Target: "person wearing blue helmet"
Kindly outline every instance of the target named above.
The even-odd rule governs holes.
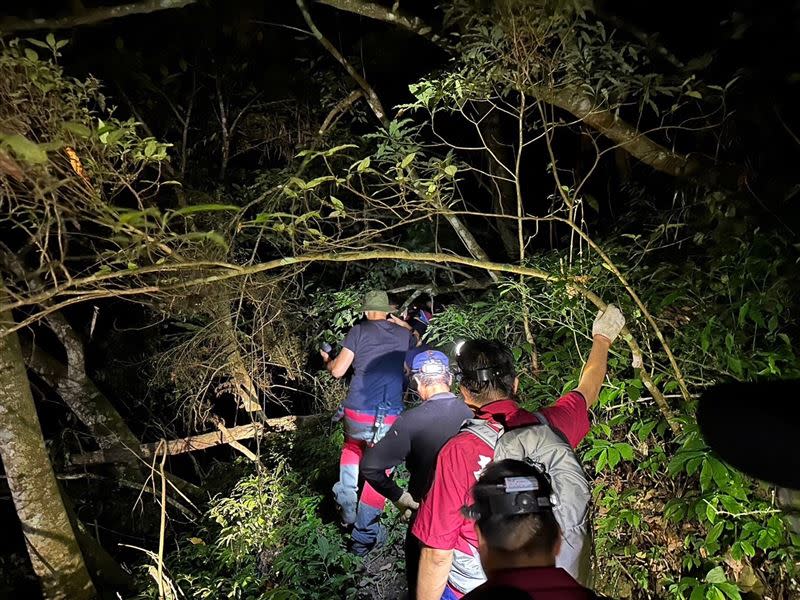
[[[430,486],[437,456],[442,446],[457,433],[463,422],[473,416],[472,412],[464,403],[462,399],[451,392],[452,378],[448,357],[440,351],[428,350],[415,356],[411,365],[411,385],[422,401],[420,405],[400,415],[386,435],[374,446],[366,450],[360,465],[360,470],[366,480],[374,489],[394,503],[399,509],[404,520],[413,521],[419,500],[424,497]],[[405,547],[406,555],[406,574],[410,599],[415,596],[420,547],[415,537],[407,534]],[[410,477],[407,491],[403,490],[387,473],[402,462],[406,464]]]

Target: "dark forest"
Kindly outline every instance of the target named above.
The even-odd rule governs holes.
[[[800,3],[784,1],[634,3],[615,0],[196,0],[7,0],[0,9],[0,519],[0,598],[92,599],[422,599],[406,582],[408,519],[403,502],[387,502],[377,525],[386,537],[367,552],[354,551],[353,536],[334,497],[361,355],[347,334],[379,314],[384,326],[447,356],[447,381],[460,398],[469,378],[459,350],[467,340],[500,340],[512,356],[516,403],[533,412],[578,389],[589,405],[589,425],[574,450],[590,488],[591,588],[608,599],[800,599],[800,491],[800,456],[791,433],[800,431],[797,391],[758,385],[799,378],[800,244]],[[713,411],[726,414],[733,445],[757,459],[772,439],[786,446],[769,464],[776,477],[758,476],[716,450],[697,425],[698,402],[722,389]],[[624,317],[612,334],[595,399],[583,392],[595,355],[600,320],[617,306]],[[426,377],[408,361],[391,377],[403,378],[405,408],[426,404]],[[392,477],[404,491],[414,476],[400,461]],[[375,289],[387,293],[389,306],[368,305]]]

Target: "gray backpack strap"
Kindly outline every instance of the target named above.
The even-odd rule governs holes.
[[[488,424],[486,420],[480,419],[467,419],[462,425],[460,431],[468,431],[483,441],[492,448],[495,448],[500,437],[503,433],[503,430],[497,431]]]
[[[547,418],[542,412],[537,411],[532,414],[538,419],[539,423],[548,427],[563,441],[571,447],[568,439],[564,433],[557,428],[552,425]]]

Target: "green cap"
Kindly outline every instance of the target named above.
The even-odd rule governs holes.
[[[388,294],[384,291],[380,290],[371,290],[365,294],[362,309],[363,312],[371,311],[382,312],[391,312],[392,308],[389,304]]]

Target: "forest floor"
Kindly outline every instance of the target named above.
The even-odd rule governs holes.
[[[365,600],[400,600],[405,597],[404,552],[404,541],[406,529],[406,525],[396,522],[389,526],[388,538],[385,544],[369,553],[364,560],[358,586],[358,598]]]

